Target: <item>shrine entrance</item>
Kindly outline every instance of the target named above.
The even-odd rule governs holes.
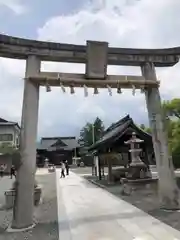
[[[169,209],[175,209],[179,208],[179,194],[173,169],[171,156],[169,156],[167,135],[165,127],[165,124],[161,110],[161,102],[159,90],[159,82],[156,77],[155,66],[159,67],[172,66],[178,62],[178,57],[167,50],[126,49],[116,48],[109,48],[107,42],[102,42],[88,41],[86,46],[44,42],[22,39],[0,35],[0,56],[21,59],[26,59],[26,71],[24,81],[24,91],[23,102],[20,150],[21,154],[21,163],[17,175],[17,191],[13,217],[12,228],[19,229],[28,228],[33,226],[33,203],[34,183],[36,164],[36,144],[39,100],[39,90],[40,86],[46,87],[46,92],[50,91],[50,86],[56,86],[61,88],[64,93],[66,91],[65,87],[70,88],[70,94],[75,94],[75,87],[80,87],[84,88],[84,95],[88,96],[88,88],[94,88],[94,93],[98,93],[98,88],[106,88],[111,96],[111,89],[115,87],[120,95],[122,88],[131,88],[134,96],[136,89],[140,89],[145,95],[150,125],[152,130],[153,144],[158,172],[159,178],[159,190],[162,207]],[[86,63],[86,70],[84,74],[76,74],[53,72],[41,72],[41,61],[54,61],[59,62],[82,63]],[[107,65],[139,66],[143,74],[139,76],[115,75],[107,75]]]

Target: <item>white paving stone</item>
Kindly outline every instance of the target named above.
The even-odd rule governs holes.
[[[86,180],[70,171],[70,175],[64,179],[60,179],[60,170],[56,169],[57,186],[58,206],[59,232],[59,239],[66,240],[120,240],[118,239],[127,240],[180,240],[180,232],[163,223],[128,203],[116,197],[104,190],[93,185]]]

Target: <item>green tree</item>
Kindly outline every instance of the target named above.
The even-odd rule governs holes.
[[[18,151],[14,146],[13,147],[11,143],[1,143],[0,148],[0,153],[3,154],[10,154],[11,155],[17,152]]]
[[[144,129],[146,128],[144,124],[141,124],[140,127],[142,130],[146,130]]]
[[[178,119],[171,120],[169,117],[166,122],[166,126],[168,135],[168,140],[169,150],[172,155],[174,167],[177,168],[179,168],[180,166],[180,120]],[[151,129],[147,127],[143,124],[141,124],[140,127],[143,130],[149,133],[151,133]]]
[[[173,116],[179,119],[180,119],[180,98],[176,98],[171,100],[165,101],[164,101],[162,105],[164,112],[166,116],[167,117],[171,117]]]
[[[180,122],[179,120],[177,121],[171,121],[168,126],[168,135],[169,149],[172,154],[173,162],[174,166],[179,168],[180,166]]]
[[[93,142],[95,142],[101,138],[102,134],[104,131],[104,125],[102,120],[101,119],[97,117],[94,122],[95,123],[89,123],[89,122],[81,129],[80,134],[79,142],[84,146],[89,146],[93,144]]]
[[[148,127],[147,127],[143,124],[141,124],[140,127],[142,130],[148,133],[151,133],[151,129]]]
[[[20,167],[21,163],[20,154],[19,149],[15,148],[11,143],[3,143],[1,144],[0,145],[0,153],[4,155],[11,155],[12,159],[12,163],[15,167],[17,169]]]
[[[174,99],[166,101],[165,100],[162,104],[163,111],[166,118],[166,125],[168,132],[168,137],[169,149],[172,154],[173,162],[173,163],[175,167],[180,167],[180,98],[174,98]]]

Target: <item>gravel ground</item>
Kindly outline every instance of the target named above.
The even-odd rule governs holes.
[[[77,174],[81,175],[82,174],[83,175],[88,174],[92,174],[92,167],[79,167],[75,168],[71,168],[72,171]],[[108,169],[106,166],[104,169],[105,173],[109,172],[108,171]]]
[[[56,185],[55,173],[49,174],[43,172],[43,173],[37,175],[36,178],[38,182],[42,187],[42,191],[43,196],[42,203],[37,207],[35,207],[35,217],[37,224],[35,228],[29,231],[21,233],[7,233],[5,230],[11,221],[12,219],[12,210],[7,211],[3,210],[0,210],[0,240],[41,240],[39,239],[48,240],[58,240],[58,227],[57,208]],[[4,189],[2,190],[4,184],[0,183],[0,198],[1,204],[3,200],[2,193],[4,193]],[[2,181],[6,182],[6,189],[13,182],[7,177]]]
[[[128,202],[151,215],[156,218],[177,229],[178,230],[180,230],[180,212],[177,211],[173,212],[169,211],[165,211],[159,208],[159,203],[157,191],[157,182],[155,182],[149,185],[145,185],[137,189],[129,196],[122,196],[121,191],[121,186],[119,183],[114,185],[109,185],[108,186],[107,181],[103,180],[101,181],[95,180],[95,178],[89,175],[90,176],[87,175],[88,171],[88,169],[85,169],[84,173],[84,177],[89,180],[94,180],[98,183],[99,183],[106,187],[104,188],[108,191],[118,197]],[[76,170],[75,168],[73,171],[81,175],[82,177],[83,173],[83,168]],[[177,180],[179,188],[180,188],[180,179],[178,176]],[[89,173],[90,173],[90,169],[89,168]]]

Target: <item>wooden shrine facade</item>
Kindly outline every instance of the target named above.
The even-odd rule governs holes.
[[[119,165],[126,165],[131,162],[131,157],[129,151],[129,146],[124,143],[126,141],[130,139],[132,135],[132,132],[135,132],[138,138],[139,138],[145,141],[141,143],[140,148],[142,148],[142,152],[140,156],[143,162],[147,164],[147,165],[154,164],[155,164],[154,152],[153,147],[152,138],[150,134],[144,131],[136,125],[132,119],[129,115],[128,115],[123,118],[117,122],[111,125],[104,133],[101,139],[98,141],[88,149],[89,152],[93,152],[97,155],[99,156],[102,154],[106,153],[111,152],[119,154],[120,157],[115,160],[114,160],[112,164]]]
[[[56,165],[60,165],[61,161],[65,161],[67,160],[69,164],[72,164],[72,159],[74,156],[78,156],[79,152],[79,145],[77,140],[76,137],[48,137],[46,138],[42,138],[40,144],[38,144],[37,151],[37,163],[40,167],[40,165],[44,165],[44,162],[45,158],[48,158],[50,163]]]

